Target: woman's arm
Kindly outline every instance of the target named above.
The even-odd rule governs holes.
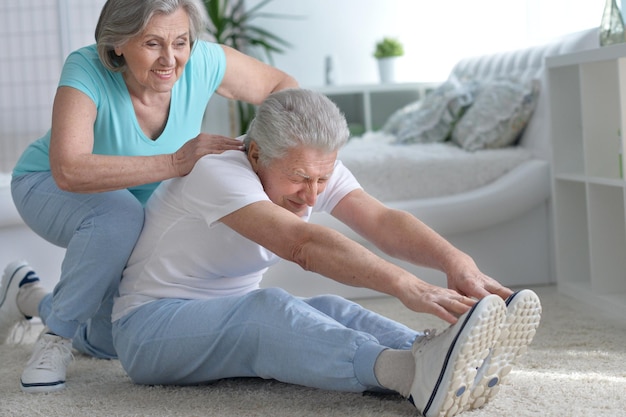
[[[241,143],[233,139],[217,135],[201,134],[185,143],[176,153],[151,156],[113,156],[93,154],[94,134],[93,130],[97,112],[95,105],[88,96],[76,89],[69,87],[60,87],[57,91],[53,107],[50,149],[50,163],[52,174],[59,188],[67,191],[87,193],[115,190],[159,181],[188,174],[198,159],[208,153],[218,153],[228,149],[240,149]]]
[[[223,79],[217,90],[217,93],[227,98],[240,100],[254,104],[260,104],[267,96],[273,92],[288,88],[297,88],[298,84],[294,78],[282,71],[244,54],[232,48],[226,46],[222,46],[225,52],[226,58],[226,71]]]

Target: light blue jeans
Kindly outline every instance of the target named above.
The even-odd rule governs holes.
[[[66,248],[66,253],[62,263],[60,280],[51,294],[47,295],[39,305],[40,318],[54,333],[67,338],[72,338],[74,347],[84,353],[101,358],[115,358],[116,354],[112,343],[111,326],[111,312],[113,300],[126,263],[142,229],[144,212],[142,205],[128,190],[86,194],[66,192],[59,189],[49,172],[38,172],[15,177],[12,181],[12,196],[18,211],[25,222],[33,231],[51,243]]]
[[[121,363],[133,381],[140,384],[166,384],[185,385],[202,383],[230,377],[258,377],[323,389],[357,392],[381,388],[374,374],[374,364],[379,354],[386,348],[410,349],[418,333],[401,324],[377,314],[339,296],[330,295],[304,299],[293,296],[278,287],[253,291],[243,296],[203,300],[165,299],[151,302],[140,307],[113,323],[113,339]]]

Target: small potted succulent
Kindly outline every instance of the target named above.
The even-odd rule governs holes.
[[[404,52],[403,46],[401,42],[394,38],[386,37],[376,43],[376,44],[373,56],[377,59],[381,82],[385,83],[394,82],[395,80],[395,62],[397,58],[403,56]]]

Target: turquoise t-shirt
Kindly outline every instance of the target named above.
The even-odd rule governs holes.
[[[210,98],[221,82],[225,73],[226,63],[225,55],[221,46],[213,43],[197,40],[194,44],[190,57],[180,78],[175,84],[172,91],[170,111],[165,129],[156,140],[152,140],[144,134],[137,120],[128,90],[121,73],[111,71],[104,67],[99,59],[95,45],[84,47],[70,54],[65,62],[60,79],[59,86],[68,86],[78,89],[92,99],[98,109],[94,127],[94,139],[93,154],[109,155],[144,156],[172,153],[176,151],[186,142],[199,134],[206,107]],[[13,175],[17,176],[33,172],[50,171],[49,155],[50,130],[45,135],[31,144],[24,152],[14,168]],[[158,183],[152,183],[130,188],[129,189],[142,203],[146,202]]]

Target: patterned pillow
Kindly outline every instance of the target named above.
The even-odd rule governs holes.
[[[515,143],[534,111],[539,93],[540,85],[538,79],[525,82],[509,79],[496,79],[482,84],[477,94],[473,104],[456,124],[452,132],[452,141],[468,151],[473,151],[481,149],[506,147]]]
[[[466,108],[471,105],[475,91],[478,83],[471,82],[463,84],[452,80],[447,81],[431,92],[423,99],[407,105],[393,113],[382,128],[382,132],[396,136],[396,144],[427,143],[442,142],[448,139],[455,124]]]

